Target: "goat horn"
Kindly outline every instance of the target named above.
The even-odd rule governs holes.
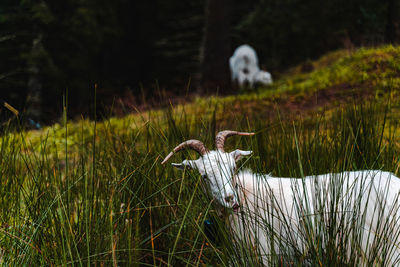
[[[200,154],[202,156],[209,152],[209,151],[201,141],[193,139],[192,139],[184,142],[183,142],[174,148],[172,152],[169,153],[166,157],[161,163],[162,164],[163,164],[169,160],[173,155],[175,153],[183,149],[189,148],[194,150]]]
[[[229,137],[234,135],[249,136],[256,134],[254,133],[240,132],[228,130],[226,130],[218,133],[216,137],[216,147],[219,151],[224,152],[224,146],[225,140]]]

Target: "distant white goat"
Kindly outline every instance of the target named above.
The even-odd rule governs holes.
[[[277,254],[286,253],[291,249],[305,255],[314,241],[306,238],[317,238],[317,232],[323,221],[325,227],[334,232],[335,246],[346,246],[348,258],[358,255],[362,260],[359,264],[363,265],[380,263],[384,266],[397,266],[400,260],[399,225],[400,214],[399,205],[400,179],[391,173],[377,170],[346,172],[305,177],[304,179],[272,177],[264,174],[255,174],[248,170],[238,171],[236,163],[241,157],[250,155],[252,151],[235,150],[229,153],[224,151],[224,144],[227,137],[235,135],[249,136],[255,134],[232,131],[221,131],[216,137],[216,150],[210,152],[200,140],[189,140],[180,144],[163,160],[162,165],[177,152],[187,148],[197,151],[202,156],[196,160],[185,160],[181,163],[171,163],[179,169],[190,168],[198,170],[208,184],[212,197],[223,207],[234,211],[229,213],[229,221],[233,231],[240,240],[250,242],[263,265],[269,263],[269,256],[273,252]],[[355,237],[358,243],[354,243]]]
[[[239,86],[244,86],[246,83],[252,87],[255,83],[260,83],[265,85],[272,84],[272,78],[270,73],[259,69],[257,54],[253,48],[246,44],[238,47],[234,52],[232,56],[229,61],[231,73],[231,78],[233,82],[237,82]]]

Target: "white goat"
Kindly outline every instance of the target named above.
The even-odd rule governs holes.
[[[202,156],[196,160],[185,160],[181,163],[171,163],[179,169],[190,168],[198,170],[208,184],[213,198],[222,206],[230,210],[229,221],[233,231],[240,240],[248,242],[263,265],[269,264],[271,254],[294,253],[305,255],[310,251],[315,238],[319,237],[318,242],[328,242],[328,237],[321,227],[333,232],[335,246],[345,246],[348,259],[352,258],[361,259],[358,265],[379,264],[394,266],[399,265],[400,259],[399,237],[400,233],[399,222],[400,215],[399,206],[400,179],[393,174],[377,170],[346,172],[305,177],[301,179],[295,178],[281,178],[244,171],[237,171],[236,162],[243,156],[251,155],[252,151],[236,150],[230,153],[224,152],[224,143],[227,137],[234,135],[251,135],[255,134],[232,131],[221,131],[216,137],[216,150],[210,152],[200,140],[189,140],[180,144],[163,160],[162,165],[175,153],[186,148],[194,149]],[[316,244],[316,248],[322,245]]]
[[[272,78],[270,73],[259,69],[257,54],[253,48],[246,44],[238,47],[234,52],[232,56],[229,61],[231,73],[231,78],[233,82],[237,82],[241,86],[247,84],[252,87],[255,83],[260,83],[265,85],[272,84]]]

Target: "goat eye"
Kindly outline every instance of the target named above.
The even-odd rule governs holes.
[[[207,175],[202,175],[202,179],[206,179],[207,177]]]

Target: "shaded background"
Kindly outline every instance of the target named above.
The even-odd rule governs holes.
[[[313,59],[328,51],[340,48],[352,49],[359,46],[371,46],[386,43],[398,43],[400,34],[400,0],[327,0],[323,2],[316,0],[199,0],[139,1],[117,0],[113,1],[97,0],[3,0],[0,4],[0,98],[21,110],[25,110],[28,116],[43,123],[50,123],[60,119],[64,95],[67,99],[70,117],[74,117],[80,114],[90,114],[94,102],[95,84],[97,84],[97,98],[102,114],[110,114],[107,107],[113,106],[116,113],[123,107],[130,109],[134,106],[152,105],[169,98],[174,99],[190,94],[233,93],[229,81],[228,59],[238,45],[248,43],[256,49],[262,67],[277,77],[291,66]]]

